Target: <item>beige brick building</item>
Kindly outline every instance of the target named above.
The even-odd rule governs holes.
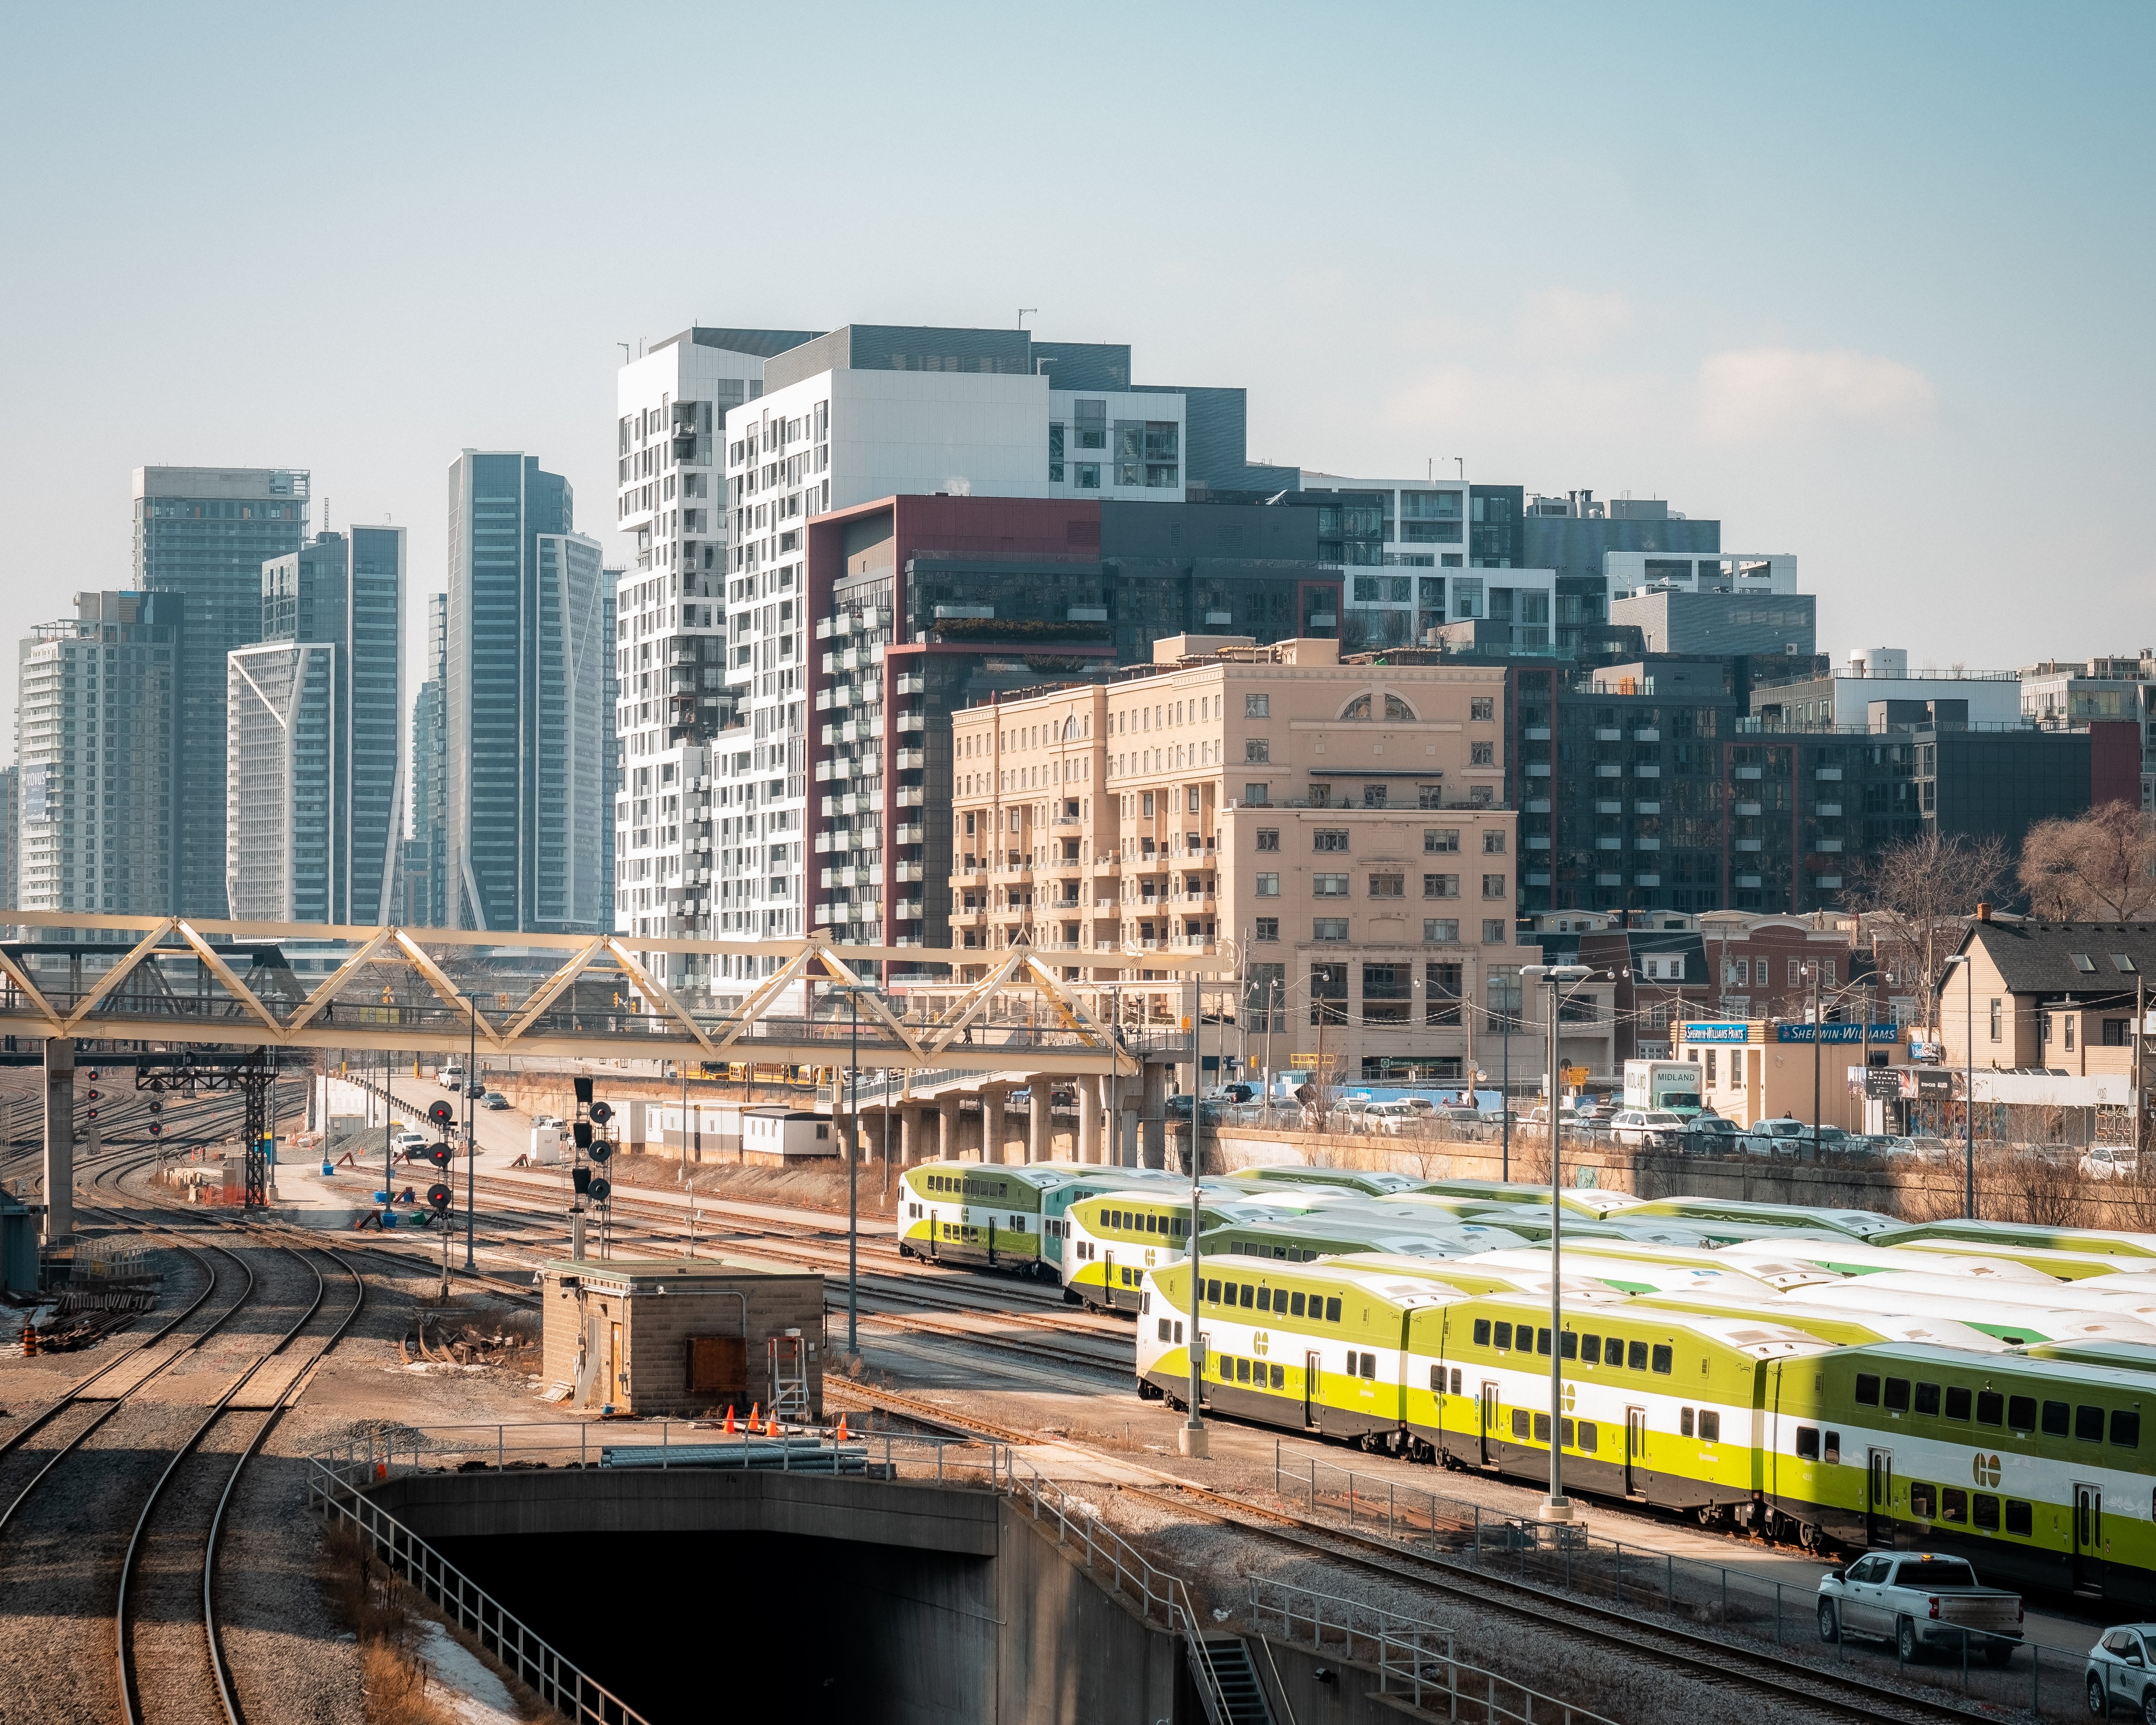
[[[1520,954],[1512,944],[1516,815],[1503,803],[1502,668],[1339,658],[1334,641],[1300,639],[1260,648],[1242,639],[1179,637],[1157,644],[1156,661],[1101,683],[1051,686],[957,713],[953,719],[953,946],[991,953],[1022,942],[1061,957],[1064,976],[1081,984],[1122,984],[1126,1014],[1176,1015],[1179,985],[1144,966],[1150,952],[1214,954],[1236,970],[1240,998],[1207,999],[1249,1029],[1251,1066],[1265,1062],[1255,1037],[1270,1026],[1274,1067],[1320,1053],[1344,1082],[1449,1081],[1474,1073],[1480,1008],[1513,1009]]]

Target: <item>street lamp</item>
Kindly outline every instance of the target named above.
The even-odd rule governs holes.
[[[859,997],[864,992],[879,992],[872,983],[834,984],[831,992],[846,994],[850,1009],[850,1105],[845,1150],[849,1186],[848,1255],[847,1353],[857,1356],[858,1302],[858,1163]]]
[[[1549,1045],[1548,1120],[1550,1154],[1551,1253],[1550,1440],[1548,1496],[1537,1512],[1541,1519],[1554,1522],[1571,1522],[1573,1510],[1562,1487],[1563,1367],[1560,1117],[1561,1073],[1559,1031],[1560,991],[1563,984],[1584,983],[1595,973],[1589,966],[1573,964],[1522,966],[1521,974],[1523,981],[1548,983]]]
[[[1192,1158],[1188,1255],[1190,1274],[1188,1417],[1177,1435],[1179,1454],[1200,1460],[1209,1455],[1209,1438],[1201,1414],[1202,1373],[1204,1363],[1204,1348],[1199,1326],[1204,1284],[1199,1244],[1200,1203],[1199,1160],[1194,1154]],[[1198,1099],[1194,1096],[1193,1134],[1196,1140]]]
[[[1965,1051],[1964,1109],[1966,1133],[1965,1183],[1965,1209],[1969,1219],[1976,1219],[1974,1175],[1974,968],[1968,953],[1957,953],[1946,957],[1943,969],[1960,966],[1965,982]]]
[[[478,1097],[472,1093],[476,1086],[476,1040],[479,993],[475,991],[464,991],[463,995],[468,1001],[470,1014],[469,1050],[465,1071],[465,1120],[467,1157],[466,1233],[465,1270],[469,1273],[475,1271],[474,1248],[476,1164],[475,1122]]]

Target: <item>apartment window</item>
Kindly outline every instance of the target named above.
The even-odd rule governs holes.
[[[1261,693],[1246,693],[1245,699],[1245,716],[1250,718],[1262,718],[1270,716],[1269,695]]]
[[[1428,944],[1458,944],[1460,922],[1455,918],[1430,918],[1424,921],[1424,942]]]
[[[1281,850],[1279,829],[1260,829],[1256,830],[1255,849],[1261,852],[1277,852]]]
[[[1506,834],[1501,829],[1486,829],[1482,835],[1482,850],[1485,855],[1502,855],[1507,850]]]
[[[1389,786],[1381,783],[1363,785],[1362,795],[1362,806],[1367,809],[1382,809],[1388,806]]]
[[[1363,1015],[1365,1024],[1405,1024],[1409,1020],[1410,968],[1406,963],[1365,963],[1362,967]]]
[[[1463,966],[1455,963],[1432,963],[1424,965],[1425,1024],[1436,1027],[1457,1026],[1461,1023]]]
[[[1243,800],[1246,805],[1262,807],[1269,804],[1269,785],[1260,783],[1245,784]]]
[[[1373,873],[1368,877],[1368,896],[1373,899],[1397,899],[1404,896],[1404,875],[1389,873]]]
[[[1482,943],[1486,945],[1502,945],[1509,943],[1508,924],[1502,919],[1484,919],[1482,925]]]
[[[1440,899],[1455,898],[1459,896],[1459,875],[1453,874],[1425,874],[1423,877],[1423,896],[1426,898]]]
[[[2003,1039],[2003,1001],[1995,998],[1989,1000],[1989,1041],[1999,1044]]]
[[[1494,743],[1485,742],[1471,742],[1470,766],[1490,766],[1494,764]]]
[[[1318,918],[1314,920],[1312,938],[1314,942],[1345,942],[1348,937],[1348,919],[1343,918]]]
[[[1460,848],[1460,835],[1458,829],[1424,829],[1423,849],[1426,854],[1456,854]]]
[[[1309,991],[1312,1024],[1345,1024],[1347,1017],[1348,987],[1348,967],[1344,963],[1314,963],[1309,968]]]
[[[1349,834],[1348,829],[1319,829],[1313,830],[1313,850],[1317,852],[1330,852],[1346,853],[1349,849]]]
[[[1279,877],[1278,873],[1258,873],[1255,877],[1255,896],[1264,897],[1276,897],[1280,896]]]
[[[1470,803],[1475,805],[1489,805],[1494,802],[1494,788],[1487,783],[1479,783],[1470,787]]]
[[[1348,875],[1344,873],[1317,873],[1312,877],[1312,896],[1322,897],[1346,897],[1348,893]]]
[[[1245,741],[1245,763],[1270,763],[1269,739],[1258,737],[1246,737]]]
[[[1485,899],[1501,899],[1507,896],[1507,875],[1486,874],[1481,877],[1482,896]]]
[[[1097,490],[1101,488],[1101,465],[1093,463],[1072,463],[1075,489],[1086,490]]]
[[[1253,937],[1255,942],[1277,942],[1279,939],[1279,919],[1276,917],[1259,917],[1255,919]]]
[[[1491,721],[1494,717],[1494,697],[1472,697],[1471,701],[1471,721]]]

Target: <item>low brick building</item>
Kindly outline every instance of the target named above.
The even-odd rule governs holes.
[[[823,1276],[814,1272],[769,1272],[707,1261],[559,1260],[543,1266],[543,1374],[551,1390],[565,1389],[568,1404],[625,1414],[684,1416],[716,1413],[732,1404],[743,1417],[752,1405],[773,1406],[770,1343],[798,1343],[806,1378],[808,1418],[820,1419],[825,1345]]]

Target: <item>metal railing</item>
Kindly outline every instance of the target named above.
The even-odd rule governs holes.
[[[1162,1626],[1183,1636],[1191,1672],[1211,1725],[1231,1725],[1231,1717],[1218,1671],[1200,1635],[1188,1586],[1180,1576],[1158,1568],[1101,1520],[1092,1505],[1073,1497],[1014,1454],[1003,1473],[1003,1487],[1038,1521],[1052,1520],[1059,1544],[1082,1545],[1085,1568],[1101,1576],[1117,1593],[1137,1604],[1143,1620],[1151,1625],[1158,1616]]]
[[[1702,1561],[1591,1534],[1584,1525],[1553,1525],[1309,1458],[1291,1470],[1276,1440],[1275,1491],[1311,1516],[1336,1518],[1350,1528],[1435,1557],[1640,1615],[1660,1614],[1692,1633],[1706,1629],[1723,1638],[1766,1643],[1781,1657],[1820,1666],[1851,1666],[1851,1636],[1821,1624],[1816,1584],[1790,1584],[1752,1570]],[[1881,1632],[1881,1670],[1930,1687],[1953,1689],[1970,1701],[2059,1720],[2082,1714],[2087,1652],[1950,1624],[1927,1622],[1917,1628],[1933,1640],[1914,1661],[1904,1658],[1892,1625]]]
[[[1375,1668],[1380,1692],[1471,1725],[1615,1725],[1605,1717],[1455,1658],[1452,1630],[1367,1604],[1253,1576],[1248,1582],[1250,1617],[1256,1630]]]

